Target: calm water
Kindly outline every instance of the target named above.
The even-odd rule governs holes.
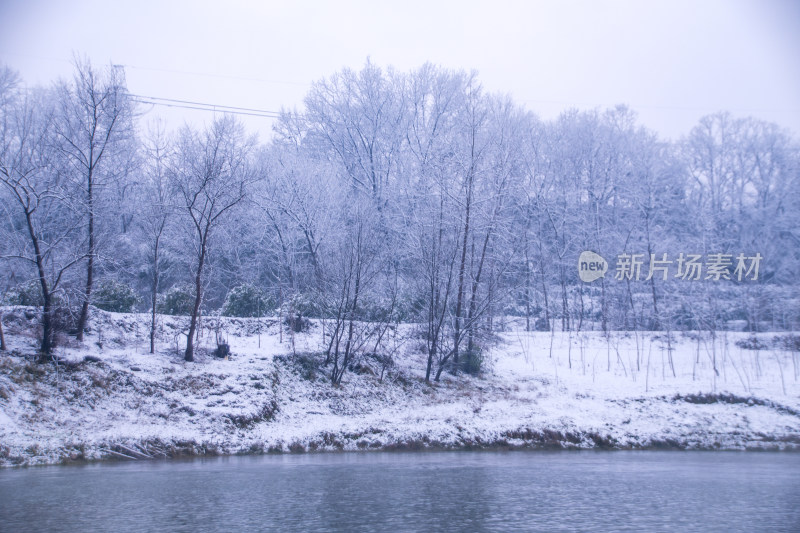
[[[0,470],[0,532],[42,531],[310,531],[583,531],[587,530],[678,531],[800,531],[800,453],[640,452],[473,452],[333,454],[221,458],[166,462],[140,462],[80,466]]]

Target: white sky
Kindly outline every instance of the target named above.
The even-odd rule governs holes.
[[[378,66],[408,70],[428,61],[451,68],[477,69],[486,90],[505,93],[546,119],[570,107],[587,108],[627,103],[638,112],[642,123],[671,139],[687,133],[701,115],[725,109],[739,116],[752,115],[778,123],[800,134],[800,2],[793,0],[657,1],[471,2],[401,1],[270,2],[132,1],[88,1],[0,0],[0,61],[19,71],[30,86],[70,75],[73,51],[87,56],[97,64],[125,64],[129,90],[135,94],[271,110],[299,106],[311,82],[347,66],[358,70],[369,56]],[[164,116],[173,127],[185,121],[200,123],[211,118],[208,112],[155,108],[145,116]],[[271,120],[252,117],[244,122],[263,137],[269,137]]]

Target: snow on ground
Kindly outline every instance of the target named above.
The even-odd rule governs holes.
[[[148,315],[93,312],[92,330],[81,345],[69,337],[55,352],[62,364],[34,364],[36,318],[33,309],[5,307],[3,321],[9,351],[0,356],[0,465],[14,465],[111,458],[140,458],[182,455],[376,449],[460,448],[493,447],[771,449],[800,449],[800,354],[771,346],[776,333],[758,333],[765,347],[760,350],[743,349],[735,343],[751,336],[743,333],[673,333],[669,340],[664,332],[616,332],[606,337],[600,332],[526,332],[510,324],[491,351],[482,376],[444,375],[441,383],[424,383],[425,356],[410,324],[391,332],[388,343],[402,344],[394,366],[382,373],[375,361],[364,358],[337,388],[328,382],[328,368],[315,368],[308,354],[321,354],[324,323],[314,321],[309,332],[292,335],[276,319],[223,319],[219,332],[231,345],[232,355],[228,360],[213,357],[215,319],[205,319],[197,362],[184,363],[181,346],[187,318],[161,316],[156,354],[149,354]]]

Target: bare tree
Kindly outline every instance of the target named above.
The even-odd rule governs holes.
[[[336,222],[340,205],[334,202],[340,197],[340,183],[330,163],[316,160],[304,150],[283,143],[261,154],[263,180],[259,184],[253,199],[264,218],[264,225],[270,229],[275,240],[273,245],[277,252],[277,266],[276,276],[291,295],[298,291],[319,289],[323,276],[321,261],[321,250]]]
[[[0,122],[0,180],[8,194],[9,202],[3,202],[3,212],[6,216],[5,247],[9,252],[4,259],[21,261],[34,266],[42,300],[42,337],[40,347],[40,361],[50,360],[54,343],[53,317],[56,295],[65,274],[86,256],[76,250],[76,240],[80,222],[69,181],[52,163],[52,147],[51,142],[53,111],[46,93],[21,93],[10,95],[4,90]]]
[[[141,186],[142,200],[138,208],[140,215],[138,225],[146,238],[150,268],[150,312],[151,316],[150,335],[150,354],[155,352],[157,298],[160,287],[160,280],[163,267],[163,242],[169,221],[174,211],[174,207],[168,177],[168,162],[173,155],[171,145],[163,130],[156,126],[149,136],[144,147],[145,165],[142,170],[143,180]]]
[[[74,63],[76,72],[71,83],[63,82],[57,85],[58,108],[54,124],[58,140],[56,146],[65,159],[65,170],[71,173],[77,182],[82,183],[87,235],[86,247],[86,280],[81,308],[77,324],[77,339],[81,341],[87,323],[97,257],[97,232],[98,200],[103,188],[114,178],[114,166],[110,161],[122,150],[126,149],[125,144],[132,134],[132,104],[125,86],[124,74],[119,67],[110,66],[102,71],[95,70],[89,62],[76,59]]]
[[[457,133],[457,114],[463,105],[464,87],[467,77],[464,73],[447,71],[427,64],[409,75],[404,87],[408,95],[404,99],[408,108],[407,152],[403,166],[406,170],[401,195],[402,205],[416,206],[414,209],[398,209],[397,219],[404,228],[406,253],[417,267],[409,266],[409,274],[419,285],[417,290],[425,302],[424,320],[427,358],[425,381],[430,381],[435,363],[441,366],[441,359],[449,353],[446,343],[457,262],[459,222],[454,214],[458,212],[458,204],[450,191],[457,185],[452,181],[456,163],[452,143]]]
[[[182,209],[189,220],[188,231],[191,236],[194,249],[193,269],[194,281],[194,298],[185,354],[185,361],[194,361],[194,340],[203,294],[204,269],[207,263],[214,232],[232,210],[245,198],[248,184],[253,179],[249,160],[255,139],[246,137],[242,125],[230,116],[215,120],[204,132],[196,132],[186,127],[181,133],[176,146],[176,153],[170,171],[170,178],[182,204]]]
[[[393,85],[403,83],[390,72],[388,77],[369,60],[359,73],[346,68],[327,79],[315,83],[305,100],[307,133],[305,143],[315,148],[321,153],[331,154],[354,186],[371,196],[377,208],[381,210],[388,199],[387,192],[391,178],[396,172],[396,167],[403,141],[404,119],[402,100],[403,92],[394,90]]]
[[[463,196],[463,228],[460,233],[462,239],[456,289],[456,303],[454,321],[452,359],[457,371],[459,363],[459,347],[463,336],[462,325],[462,316],[465,298],[468,244],[471,237],[471,221],[477,177],[487,144],[485,130],[488,114],[480,86],[473,72],[465,87],[464,109],[460,112],[463,122],[461,128],[463,144],[459,147],[462,151],[459,161],[459,170],[463,178],[460,192]],[[442,364],[437,373],[437,382],[441,373]]]
[[[330,304],[333,320],[331,339],[327,352],[329,360],[332,364],[331,379],[333,384],[339,385],[345,373],[363,347],[375,337],[380,339],[385,329],[368,322],[376,317],[366,316],[364,303],[370,296],[374,298],[389,287],[384,282],[382,274],[387,271],[386,256],[387,247],[378,230],[380,221],[371,199],[362,193],[356,192],[346,196],[350,208],[342,218],[334,249],[329,252],[329,264],[325,267],[326,277],[323,295]],[[384,326],[389,321],[378,321]],[[376,348],[381,343],[377,339]]]

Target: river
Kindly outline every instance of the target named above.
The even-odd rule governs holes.
[[[800,453],[619,451],[613,452],[494,452],[352,453],[252,456],[11,469],[0,471],[0,532],[135,531],[395,531],[800,531]]]

